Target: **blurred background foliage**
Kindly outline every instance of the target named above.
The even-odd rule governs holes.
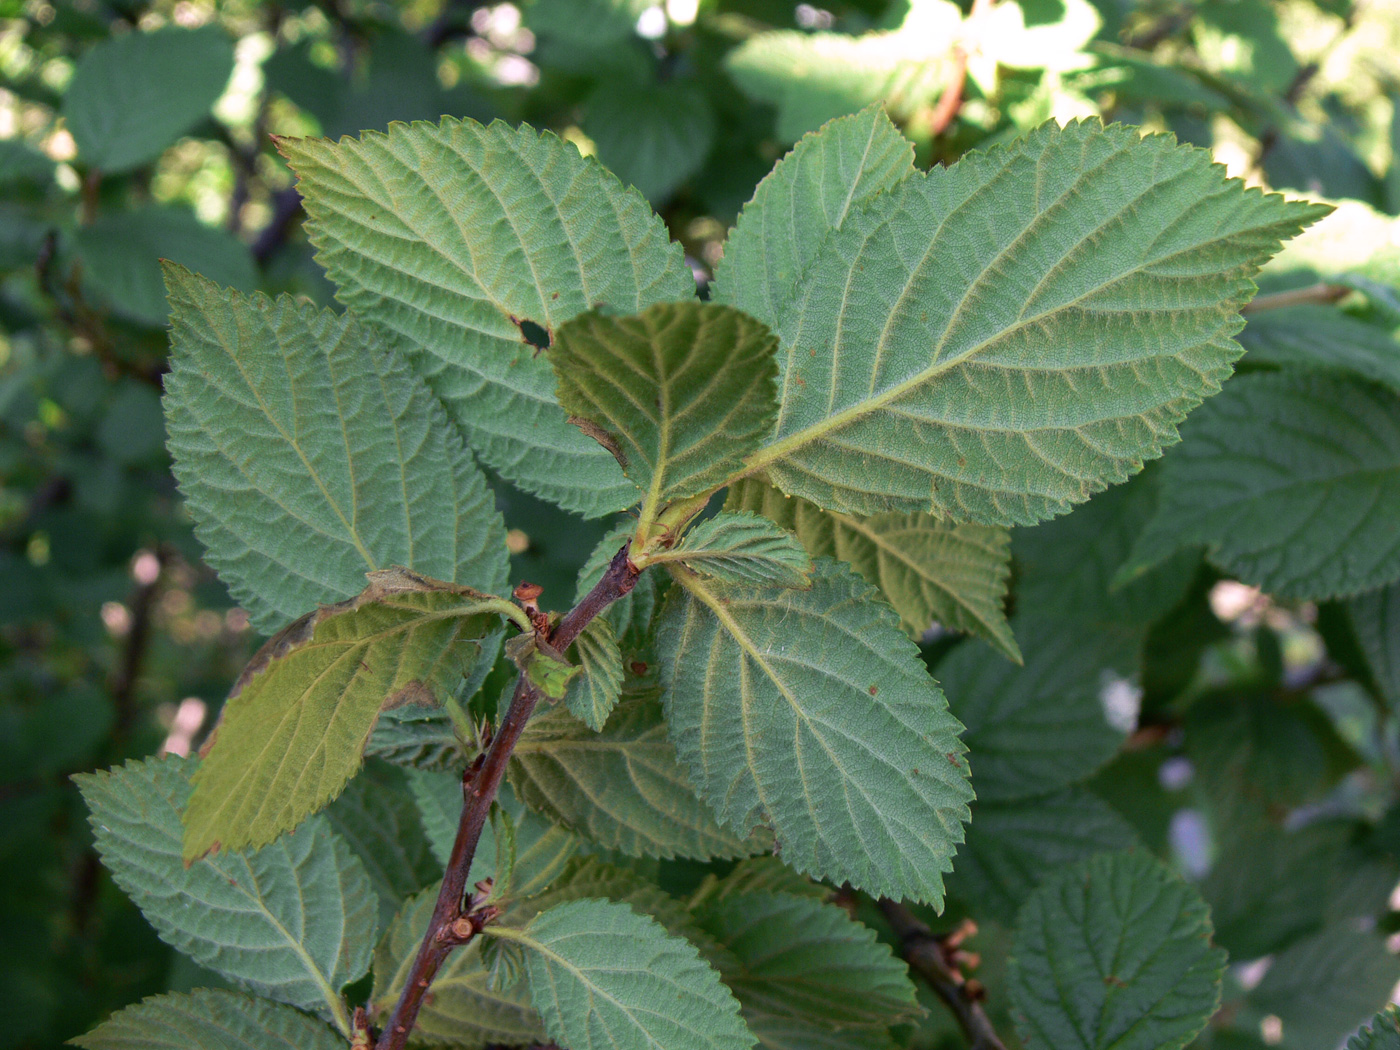
[[[55,1046],[120,1006],[192,979],[98,866],[70,774],[196,742],[257,639],[205,567],[170,474],[159,401],[166,354],[165,301],[156,261],[166,257],[238,289],[292,293],[335,306],[300,227],[300,206],[274,136],[339,135],[447,114],[551,128],[643,192],[687,250],[702,290],[737,212],[778,156],[825,120],[882,99],[928,166],[1017,135],[1041,122],[1093,115],[1140,124],[1210,149],[1233,173],[1279,188],[1351,203],[1264,285],[1277,292],[1341,273],[1370,297],[1326,323],[1360,326],[1394,352],[1400,199],[1400,6],[1383,0],[854,0],[817,5],[776,0],[528,0],[522,3],[350,0],[286,3],[245,0],[0,0],[0,829],[0,985],[8,1012],[0,1045]],[[1290,976],[1394,980],[1391,961],[1355,949],[1319,968],[1338,942],[1334,924],[1371,910],[1387,933],[1400,928],[1386,897],[1400,870],[1400,811],[1388,810],[1400,772],[1395,726],[1397,671],[1366,662],[1353,603],[1281,603],[1222,579],[1193,553],[1169,569],[1153,602],[1103,608],[1099,636],[1124,648],[1101,661],[1142,686],[1142,716],[1126,747],[1090,785],[1119,815],[1088,806],[1111,840],[1116,820],[1203,883],[1222,940],[1238,960],[1280,953],[1263,981],[1241,968],[1209,1043],[1223,1048],[1268,1044],[1270,1018],[1291,1017],[1288,1045],[1328,1047],[1360,1018],[1301,1013]],[[1063,533],[1046,526],[1017,537],[1019,625],[1034,622],[1036,596],[1071,589],[1097,550],[1107,574],[1126,553],[1123,526],[1150,492],[1150,474]],[[576,571],[610,523],[581,521],[499,484],[518,575],[543,584],[554,608],[570,602]],[[978,948],[991,986],[1004,966],[1006,922],[984,906]],[[915,1045],[942,1046],[947,1017],[935,1007]],[[949,647],[946,637],[926,646],[931,666]],[[1069,819],[1083,818],[1083,798],[1066,796]]]

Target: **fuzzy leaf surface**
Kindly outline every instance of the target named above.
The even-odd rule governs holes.
[[[167,756],[75,778],[89,808],[98,852],[119,887],[131,897],[162,939],[204,966],[259,993],[301,1007],[324,1009],[342,987],[368,970],[377,924],[377,900],[364,867],[319,815],[264,849],[242,855],[225,851],[184,866],[181,850],[181,815],[191,791],[189,779],[198,761]]]
[[[726,242],[723,257],[715,269],[712,296],[714,301],[732,305],[755,317],[778,321],[796,297],[796,286],[830,232],[840,229],[851,211],[905,179],[914,171],[912,146],[878,106],[870,106],[854,114],[833,120],[816,133],[806,135],[761,181],[751,202],[744,208]]]
[[[696,794],[668,736],[660,706],[653,695],[636,695],[625,698],[610,716],[602,732],[595,732],[565,710],[557,708],[531,718],[517,745],[508,772],[510,784],[525,804],[545,817],[605,847],[636,856],[712,858],[744,856],[762,848],[762,842],[746,841],[718,825],[710,809]]]
[[[776,414],[776,341],[766,327],[732,307],[695,301],[657,304],[633,317],[615,317],[589,311],[560,326],[550,353],[558,379],[558,401],[587,432],[612,452],[641,494],[646,508],[655,511],[672,501],[714,489],[742,470],[743,456],[755,449],[771,428]]]
[[[740,1017],[737,1001],[691,943],[670,934],[653,919],[636,914],[627,905],[600,900],[580,900],[562,904],[535,917],[525,931],[511,936],[525,948],[531,998],[553,1040],[574,1050],[741,1050],[756,1044]],[[501,928],[487,928],[499,936]]]
[[[345,1040],[320,1021],[281,1003],[226,990],[198,989],[189,994],[169,993],[151,997],[114,1014],[96,1028],[70,1042],[87,1050],[344,1050]]]
[[[1225,571],[1276,596],[1303,599],[1347,597],[1400,579],[1400,393],[1358,378],[1307,372],[1241,376],[1190,422],[1182,447],[1163,464],[1161,504],[1118,579],[1128,579],[1185,544],[1205,544],[1208,558]]]
[[[622,657],[611,621],[596,617],[585,628],[571,648],[571,654],[582,672],[570,685],[565,697],[565,703],[569,711],[595,731],[601,730],[609,715],[620,699],[623,677]]]
[[[596,517],[633,503],[636,493],[609,454],[570,425],[556,402],[549,354],[526,341],[519,323],[528,321],[551,333],[571,317],[598,306],[628,316],[656,303],[693,299],[695,282],[678,245],[670,243],[664,225],[637,191],[626,189],[598,163],[548,132],[446,118],[439,124],[400,125],[336,143],[314,139],[280,140],[279,146],[297,175],[319,259],[348,307],[396,335],[484,461],[514,483],[572,510]]]
[[[1164,865],[1144,853],[1105,854],[1069,868],[1040,887],[1020,911],[1009,977],[1018,1029],[1025,1043],[1067,1050],[1180,1050],[1202,1029],[1219,1002],[1226,952],[1210,944],[1209,910],[1197,893]]]
[[[1010,536],[1002,527],[948,523],[929,514],[891,512],[865,517],[824,510],[799,497],[788,497],[771,486],[751,478],[730,486],[726,508],[754,510],[797,534],[812,555],[836,558],[847,563],[877,588],[897,611],[906,630],[917,639],[936,621],[947,628],[980,636],[1010,658],[1020,662],[1020,651],[1005,616],[1004,606],[1010,569]]]
[[[226,32],[214,24],[194,29],[169,27],[151,32],[132,32],[104,40],[86,52],[76,66],[64,97],[63,112],[83,163],[108,173],[119,173],[151,160],[207,116],[234,71],[234,47]]]
[[[813,567],[811,557],[799,539],[767,518],[748,512],[727,512],[702,521],[689,530],[680,544],[662,557],[653,555],[651,561],[677,560],[694,570],[723,583],[770,584],[787,587],[806,587]]]
[[[483,476],[439,405],[421,381],[363,323],[291,300],[239,295],[169,264],[165,274],[172,306],[172,372],[165,378],[165,406],[175,472],[210,565],[216,569],[257,629],[269,635],[319,603],[343,600],[361,592],[366,571],[402,565],[428,575],[500,593],[508,580],[504,525]]]
[[[499,616],[482,611],[479,593],[399,569],[370,573],[370,586],[358,597],[307,615],[268,641],[234,684],[208,755],[194,776],[195,791],[186,814],[185,858],[194,859],[215,848],[262,847],[335,798],[361,766],[364,750],[381,709],[407,703],[436,704],[481,659],[485,637],[498,626]]]
[[[747,893],[722,896],[703,907],[699,915],[703,927],[736,956],[740,967],[725,977],[760,1045],[787,1044],[796,1028],[822,1032],[852,1028],[882,1028],[912,1018],[920,1012],[906,965],[868,928],[855,921],[841,909],[812,898],[779,893]]]
[[[802,872],[846,882],[873,893],[941,903],[942,877],[962,836],[971,797],[959,726],[894,615],[870,586],[841,564],[818,558],[810,590],[722,585],[688,574],[681,576],[662,613],[658,638],[667,718],[679,757],[724,824],[740,834],[760,824],[772,829],[785,862]]]
[[[1013,142],[906,179],[847,215],[840,229],[825,240],[794,285],[794,298],[775,314],[754,313],[779,335],[780,411],[774,434],[746,461],[785,491],[842,512],[921,511],[980,524],[1030,524],[1056,514],[1130,474],[1176,439],[1176,425],[1190,408],[1217,390],[1241,350],[1232,339],[1259,265],[1326,208],[1283,201],[1226,179],[1205,151],[1178,146],[1167,136],[1140,137],[1136,129],[1081,121],[1063,129],[1048,124]]]
[[[453,951],[443,965],[418,1016],[414,1033],[426,1043],[478,1050],[491,1044],[526,1045],[545,1039],[544,1027],[529,1001],[528,989],[521,980],[496,986],[482,952],[483,937]],[[374,986],[370,1000],[373,1014],[382,1022],[401,994],[436,903],[437,885],[409,899],[381,941],[374,956]]]

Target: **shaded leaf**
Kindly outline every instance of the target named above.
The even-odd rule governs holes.
[[[1176,425],[1190,408],[1217,389],[1237,355],[1238,308],[1254,293],[1253,274],[1283,240],[1326,212],[1324,207],[1287,202],[1226,180],[1205,151],[1176,146],[1170,138],[1090,121],[1039,129],[1010,143],[906,179],[848,215],[841,228],[824,241],[777,314],[755,314],[779,335],[780,407],[777,428],[747,463],[789,493],[844,512],[922,511],[981,524],[1029,524],[1054,515],[1130,474],[1176,439]]]
[[[811,554],[846,561],[869,582],[875,585],[900,615],[904,628],[919,639],[935,621],[952,630],[977,634],[1018,663],[1022,657],[1003,610],[1010,568],[1008,531],[1000,527],[948,523],[925,513],[886,513],[865,517],[826,511],[799,497],[787,497],[772,486],[747,478],[730,487],[726,508],[755,510],[796,533]]]
[[[307,615],[274,636],[256,655],[234,685],[204,762],[194,776],[195,790],[186,813],[185,857],[191,860],[214,848],[238,849],[267,844],[336,797],[359,768],[366,744],[381,709],[406,703],[437,704],[481,657],[487,634],[498,627],[499,617],[485,609],[482,596],[467,588],[428,579],[400,568],[370,573],[370,584],[360,596]]]
[[[132,898],[163,939],[204,967],[263,994],[298,1006],[344,1012],[337,990],[366,973],[375,936],[377,901],[364,867],[320,816],[261,850],[246,854],[223,852],[185,866],[181,853],[181,814],[190,795],[190,777],[198,761],[167,756],[75,778],[89,808],[98,852],[117,885]]]
[[[260,631],[270,633],[318,603],[348,598],[363,590],[365,572],[400,564],[428,575],[500,592],[508,579],[503,523],[479,469],[430,393],[364,324],[290,300],[239,296],[172,265],[166,268],[172,302],[172,373],[165,378],[165,402],[175,471],[208,559]]]
[[[631,185],[658,206],[701,168],[714,140],[716,120],[704,92],[693,80],[671,79],[657,83],[635,84],[624,77],[606,79],[586,101],[582,129],[594,142],[598,159],[617,175],[623,183]]]
[[[1259,311],[1249,315],[1248,322],[1238,339],[1247,351],[1246,364],[1347,370],[1400,390],[1400,342],[1384,328],[1363,322],[1329,306],[1303,305]]]
[[[1226,952],[1211,946],[1208,909],[1193,890],[1157,860],[1141,853],[1104,854],[1063,871],[1032,894],[1019,914],[1009,980],[1022,1041],[1063,1050],[1112,1047],[1116,1050],[1180,1050],[1203,1028],[1218,1004]]]
[[[636,914],[627,905],[598,900],[582,900],[562,904],[535,917],[523,933],[512,931],[511,937],[525,948],[531,998],[553,1039],[576,1050],[644,1050],[661,1045],[671,1050],[746,1048],[756,1043],[739,1016],[738,1003],[691,943],[670,935],[654,920]],[[502,927],[487,927],[489,934],[504,936]]]
[[[1346,1044],[1345,1050],[1400,1050],[1400,1014],[1395,1006],[1391,1005],[1379,1013]]]
[[[650,563],[673,560],[722,583],[753,583],[792,587],[807,587],[812,569],[811,557],[797,537],[768,519],[752,513],[720,513],[699,523],[688,531],[679,546],[647,557]]]
[[[441,876],[441,865],[436,863],[423,829],[403,770],[382,762],[369,762],[325,812],[332,826],[364,865],[379,900],[380,927],[386,927],[404,900]]]
[[[949,698],[952,713],[967,727],[961,739],[970,752],[975,793],[983,801],[1006,801],[1048,793],[1088,777],[1114,754],[1126,735],[1126,726],[1110,723],[1105,702],[1130,684],[1104,671],[1085,649],[1019,628],[1019,615],[1011,621],[1024,650],[1024,665],[1019,668],[993,656],[979,643],[963,643],[938,664],[935,674]]]
[[[595,731],[601,730],[609,715],[620,699],[623,677],[622,657],[612,625],[607,619],[594,618],[584,629],[570,650],[581,672],[570,684],[565,697],[565,704],[571,713]]]
[[[822,1034],[854,1027],[883,1029],[920,1013],[907,966],[876,938],[874,931],[852,920],[841,908],[814,899],[778,893],[744,893],[721,896],[707,903],[700,911],[701,925],[738,958],[738,970],[725,974],[726,982],[739,1000],[745,1020],[763,1046],[788,1046],[803,1032],[820,1041]]]
[[[656,304],[634,317],[614,317],[591,311],[560,326],[550,354],[558,377],[558,401],[590,434],[612,452],[643,496],[644,513],[654,514],[669,502],[717,488],[742,469],[742,457],[755,448],[771,427],[776,412],[774,352],[777,346],[767,328],[726,305],[692,302]]]
[[[1137,837],[1131,826],[1108,805],[1084,789],[1070,788],[1045,797],[1003,803],[975,802],[965,844],[959,851],[953,873],[947,878],[948,894],[967,904],[971,914],[1009,925],[1014,922],[1018,910],[1034,888],[1061,866],[1083,860],[1095,855],[1135,846]]]
[[[1367,665],[1379,688],[1393,711],[1400,712],[1400,584],[1393,584],[1384,588],[1361,595],[1351,600],[1347,608],[1358,640],[1365,655]]]
[[[942,872],[949,870],[971,799],[958,725],[892,613],[872,589],[841,564],[819,558],[810,590],[722,585],[685,573],[663,610],[658,636],[667,718],[678,754],[725,825],[741,833],[760,824],[772,829],[785,862],[799,871],[846,882],[873,893],[942,902]]]
[[[171,993],[153,996],[117,1012],[93,1030],[69,1042],[88,1050],[343,1050],[345,1041],[322,1022],[283,1004],[232,991],[200,989],[188,995]]]
[[[1205,544],[1208,558],[1225,571],[1272,594],[1292,598],[1346,597],[1387,584],[1400,576],[1400,393],[1363,380],[1338,375],[1307,372],[1241,376],[1200,412],[1187,428],[1183,445],[1163,465],[1160,506],[1119,579],[1129,579],[1185,544]]]
[[[556,403],[550,361],[522,334],[522,321],[552,333],[566,320],[598,305],[626,315],[656,303],[693,298],[694,280],[679,246],[669,242],[664,225],[635,191],[627,191],[598,163],[548,132],[448,119],[439,124],[392,125],[388,131],[339,141],[279,139],[279,146],[298,177],[319,259],[348,307],[398,336],[483,460],[518,486],[593,517],[622,508],[636,498],[610,455],[570,425]]]
[[[234,46],[224,31],[215,24],[193,29],[168,27],[149,32],[131,32],[104,40],[88,51],[76,65],[64,98],[63,113],[83,163],[110,173],[126,170],[153,159],[206,116],[224,90],[234,67]]]
[[[719,826],[708,806],[698,798],[677,758],[654,695],[625,696],[598,734],[562,708],[536,715],[528,724],[513,755],[508,774],[512,788],[529,808],[605,847],[636,856],[713,858],[742,856],[762,847],[760,843],[747,843]]]

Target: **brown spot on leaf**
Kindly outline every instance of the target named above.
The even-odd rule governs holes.
[[[871,696],[877,695],[878,690],[877,685],[873,684],[869,687],[868,691]]]
[[[618,462],[623,469],[627,470],[627,460],[616,437],[595,423],[580,417],[570,416],[567,421],[578,428],[605,448]]]
[[[631,672],[636,676],[640,677],[645,676],[648,670],[648,666],[646,662],[638,660],[631,662],[630,667]]]

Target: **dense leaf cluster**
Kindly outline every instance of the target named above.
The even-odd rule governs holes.
[[[4,956],[24,1048],[59,1034],[87,1047],[545,1046],[572,1048],[1334,1047],[1392,1046],[1392,891],[1399,881],[1394,732],[1400,695],[1400,297],[1395,211],[1400,24],[1367,5],[1242,1],[1172,6],[930,0],[777,9],[761,1],[536,0],[515,4],[132,5],[29,7],[0,27],[0,111],[18,133],[0,142],[4,480],[0,714],[16,759],[3,782],[8,838],[5,896],[48,920],[0,932],[57,948]],[[101,991],[64,1016],[55,1007],[77,983]]]

